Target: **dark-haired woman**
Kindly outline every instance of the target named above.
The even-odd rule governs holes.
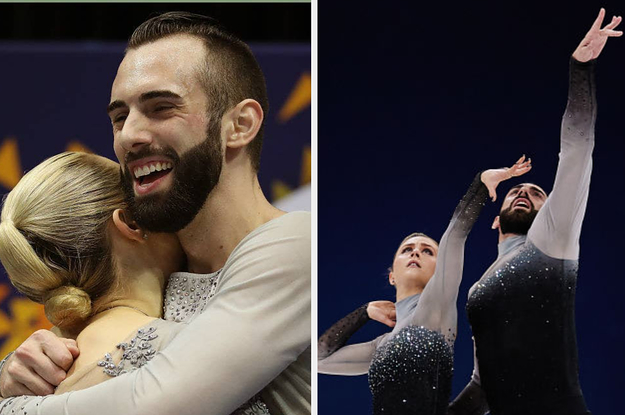
[[[464,243],[489,193],[494,201],[496,187],[501,181],[524,174],[531,169],[531,162],[523,157],[511,168],[488,170],[477,176],[455,210],[450,223],[439,244],[431,238],[421,233],[411,234],[402,241],[395,255],[389,276],[389,283],[396,287],[397,302],[377,301],[364,305],[335,324],[320,337],[318,344],[318,373],[341,375],[358,375],[368,373],[370,389],[373,395],[373,414],[445,414],[448,406],[453,365],[453,344],[455,339],[457,319],[456,301],[462,274]],[[344,346],[349,337],[370,319],[379,321],[393,328],[391,332],[383,335],[370,342]]]

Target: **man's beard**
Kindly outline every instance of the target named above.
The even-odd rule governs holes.
[[[538,212],[531,204],[529,211],[519,211],[521,210],[514,211],[511,206],[500,212],[499,219],[500,229],[503,234],[513,234],[526,235],[528,232]]]
[[[222,167],[222,153],[220,137],[220,124],[210,122],[205,140],[201,143],[188,150],[180,156],[169,146],[157,149],[147,147],[136,153],[130,153],[125,167],[122,172],[122,184],[128,205],[134,219],[141,228],[153,232],[176,232],[186,227],[196,216],[204,204],[210,193],[218,183]],[[173,164],[171,187],[166,191],[159,191],[143,196],[135,196],[133,187],[134,181],[133,176],[127,166],[127,162],[154,155],[162,155],[167,157]]]

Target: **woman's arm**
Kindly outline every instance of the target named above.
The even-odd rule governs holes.
[[[329,328],[318,340],[318,373],[340,375],[359,375],[367,373],[374,353],[381,337],[369,342],[345,346],[345,344],[354,333],[370,320],[377,320],[391,327],[395,325],[395,304],[389,301],[376,301],[364,305],[352,312]]]
[[[449,225],[440,241],[435,273],[424,290],[411,320],[411,324],[418,325],[442,333],[451,345],[455,339],[457,314],[456,307],[457,295],[462,276],[464,257],[464,245],[469,232],[476,221],[488,195],[495,201],[496,197],[495,190],[499,183],[510,178],[524,174],[531,169],[531,161],[522,156],[511,168],[493,169],[485,171],[477,175],[456,208]]]

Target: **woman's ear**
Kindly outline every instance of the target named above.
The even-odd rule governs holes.
[[[145,241],[143,229],[139,228],[128,211],[123,209],[116,209],[113,213],[113,222],[115,226],[123,236],[131,240],[138,242],[143,242]]]

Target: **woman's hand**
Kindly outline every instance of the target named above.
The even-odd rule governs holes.
[[[380,322],[390,327],[394,327],[396,319],[396,313],[395,304],[390,301],[374,301],[368,303],[367,310],[368,316],[373,320]]]
[[[622,20],[621,16],[613,16],[612,21],[601,30],[601,25],[605,16],[605,9],[601,8],[598,16],[588,32],[573,54],[573,58],[580,62],[587,62],[598,57],[605,45],[609,37],[620,37],[624,32],[613,30]]]
[[[496,189],[499,183],[514,177],[520,176],[528,172],[532,168],[531,163],[531,157],[526,160],[524,154],[512,167],[508,168],[486,170],[481,175],[481,180],[487,188],[490,196],[493,202],[496,201]]]

